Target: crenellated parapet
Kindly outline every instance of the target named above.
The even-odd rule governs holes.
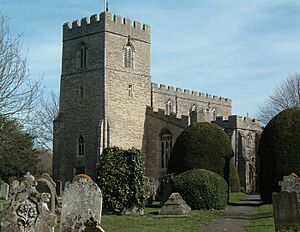
[[[252,119],[248,117],[244,117],[235,115],[231,115],[227,118],[229,119],[224,120],[222,116],[217,116],[216,119],[213,123],[215,123],[225,129],[239,129],[253,131],[261,132],[262,130],[262,128],[259,120],[255,119]]]
[[[130,35],[132,39],[139,40],[145,42],[150,43],[151,27],[146,24],[142,24],[137,21],[133,21],[133,22],[129,19],[116,15],[112,15],[111,13],[107,12],[103,12],[99,14],[101,15],[96,14],[89,17],[85,17],[80,20],[75,20],[71,23],[67,21],[63,26],[63,41],[78,38],[92,34],[104,32],[109,32],[121,35],[126,36]]]
[[[224,105],[227,106],[231,106],[232,102],[231,99],[205,93],[198,92],[185,89],[168,86],[161,84],[152,83],[152,91],[154,92],[158,92],[163,94],[176,95],[177,97],[188,98],[192,100],[207,102]]]
[[[189,119],[188,116],[182,115],[180,118],[175,115],[177,114],[172,113],[169,115],[167,115],[163,109],[158,109],[158,111],[153,111],[155,110],[151,107],[147,106],[146,112],[147,116],[151,116],[155,118],[159,119],[168,123],[174,124],[183,128],[185,128],[187,127],[189,123]]]

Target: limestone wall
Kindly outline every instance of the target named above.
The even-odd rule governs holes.
[[[136,147],[134,148],[142,149],[144,141],[144,128],[146,112],[146,106],[150,106],[151,77],[150,68],[150,27],[141,28],[139,23],[135,23],[136,27],[132,26],[129,20],[125,19],[123,25],[120,16],[115,16],[112,22],[110,18],[110,14],[106,12],[105,35],[105,98],[106,116],[110,126],[110,141],[112,145],[127,148]],[[129,42],[133,48],[133,68],[124,68],[123,49]]]
[[[191,109],[194,104],[197,110],[203,110],[209,108],[216,110],[216,115],[221,115],[225,118],[231,115],[231,101],[230,99],[197,92],[179,88],[175,88],[170,86],[160,85],[152,83],[152,105],[155,110],[159,108],[164,109],[166,108],[166,103],[171,100],[173,108],[173,112],[179,115],[189,115]]]
[[[173,141],[173,146],[177,138],[188,125],[188,117],[184,116],[177,118],[174,114],[166,115],[164,110],[158,108],[158,111],[154,111],[152,107],[147,107],[147,114],[145,128],[145,135],[147,138],[147,143],[143,150],[147,154],[146,159],[146,175],[153,178],[157,179],[161,176],[166,174],[167,169],[161,169],[161,162],[160,164],[161,154],[160,134],[163,129],[167,129],[172,133]]]

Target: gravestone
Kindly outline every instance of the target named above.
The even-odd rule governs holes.
[[[19,184],[20,182],[14,181],[9,195],[10,203],[9,207],[1,213],[0,218],[1,232],[53,232],[56,224],[56,215],[50,211],[47,204],[52,196],[48,193],[39,193],[36,189],[37,183],[34,177],[28,173],[24,176],[25,180]]]
[[[2,198],[6,200],[8,200],[9,192],[9,186],[8,184],[4,182],[0,182],[1,187],[0,188],[0,198]]]
[[[165,202],[164,206],[160,209],[159,214],[160,215],[186,215],[190,213],[191,211],[191,209],[182,198],[180,194],[178,193],[172,193],[168,200]]]
[[[298,201],[300,204],[300,178],[294,173],[293,173],[288,176],[284,176],[283,178],[282,187],[282,191],[292,192],[296,192],[297,194]]]
[[[273,206],[273,213],[276,231],[284,229],[287,229],[292,226],[300,226],[299,201],[298,203],[297,193],[295,192],[288,192],[284,191],[279,193],[274,193],[272,194]]]
[[[100,227],[102,208],[102,194],[100,189],[96,183],[92,179],[86,175],[81,174],[74,177],[73,182],[65,189],[62,202],[61,217],[61,232],[73,232],[90,231],[90,228],[86,227],[87,223],[90,227],[92,221],[94,226],[95,231],[105,231]]]

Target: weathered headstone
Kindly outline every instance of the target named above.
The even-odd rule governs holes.
[[[165,202],[164,206],[160,209],[159,214],[160,215],[186,215],[190,213],[191,211],[190,205],[189,207],[185,201],[184,201],[179,193],[172,193],[168,200]]]
[[[8,208],[3,211],[0,217],[1,232],[10,232],[14,231],[19,232],[53,232],[56,224],[56,215],[52,212],[48,208],[47,204],[52,196],[48,193],[39,193],[36,189],[37,183],[34,177],[28,173],[27,173],[24,181],[19,184],[16,180],[12,185],[9,196],[11,202]]]
[[[104,231],[100,226],[102,209],[102,194],[100,189],[96,183],[92,179],[85,175],[77,175],[65,190],[62,203],[61,216],[61,232],[79,232],[87,230],[86,225],[90,222],[94,222],[95,230]]]
[[[0,198],[2,198],[6,200],[8,200],[9,192],[9,186],[8,184],[4,182],[0,182],[1,187],[0,188]]]
[[[289,227],[294,226],[300,226],[299,201],[298,203],[298,201],[296,192],[288,192],[282,191],[284,192],[277,193],[273,193],[272,197],[273,203],[273,213],[276,231],[289,228]]]
[[[299,204],[300,202],[300,178],[294,173],[292,173],[288,176],[284,176],[283,178],[282,187],[282,191],[292,192],[296,192],[297,194]]]

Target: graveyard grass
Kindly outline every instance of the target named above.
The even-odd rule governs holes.
[[[267,204],[259,206],[256,210],[256,213],[249,222],[247,226],[247,232],[271,232],[275,231],[275,229],[273,217],[273,211],[272,204]]]
[[[106,214],[102,215],[101,226],[105,231],[132,232],[151,232],[155,231],[172,232],[183,232],[181,231],[190,232],[199,231],[207,224],[211,223],[214,219],[222,214],[224,210],[193,210],[188,217],[181,217],[177,218],[171,217],[159,217],[158,214],[160,207],[158,202],[154,202],[154,204],[150,207],[145,207],[145,216],[126,216],[108,215]],[[245,194],[239,193],[232,193],[230,197],[230,202],[236,202],[245,198]],[[57,232],[59,231],[58,226],[55,231]]]

